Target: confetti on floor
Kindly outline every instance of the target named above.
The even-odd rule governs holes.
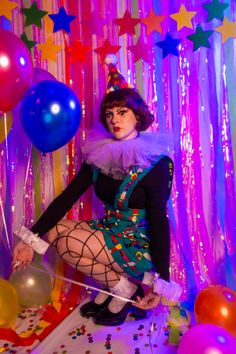
[[[92,319],[83,318],[79,313],[79,305],[41,342],[37,341],[30,346],[18,347],[9,342],[0,340],[0,353],[45,354],[120,354],[177,354],[178,345],[169,344],[169,336],[170,332],[167,323],[168,312],[156,312],[149,311],[146,319],[137,321],[129,314],[125,323],[119,326],[110,327],[95,325]],[[18,319],[18,333],[26,334],[36,330],[40,333],[41,328],[37,328],[43,308],[36,309],[26,309],[21,312]]]
[[[117,327],[110,327],[95,325],[92,319],[87,319],[80,316],[78,308],[76,308],[47,338],[32,351],[32,354],[69,354],[73,353],[86,354],[149,354],[153,354],[158,352],[158,354],[177,354],[177,346],[168,343],[168,333],[164,314],[156,314],[150,313],[145,320],[136,321],[129,315],[125,323]]]

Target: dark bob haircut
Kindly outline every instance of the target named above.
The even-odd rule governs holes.
[[[105,95],[101,103],[100,110],[100,120],[108,131],[108,128],[106,122],[106,114],[105,116],[106,109],[110,109],[116,107],[126,107],[132,110],[135,115],[137,120],[137,124],[136,129],[139,131],[143,131],[147,129],[154,121],[154,117],[149,110],[148,106],[144,101],[139,92],[132,88],[124,88],[112,91]]]

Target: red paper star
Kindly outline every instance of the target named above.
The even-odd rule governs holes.
[[[103,63],[105,58],[107,54],[114,54],[118,52],[121,47],[122,46],[116,45],[117,46],[112,46],[109,40],[106,39],[102,47],[95,49],[95,52],[100,55],[101,61]]]
[[[93,11],[89,17],[82,21],[81,22],[83,25],[83,29],[85,32],[85,37],[87,36],[91,36],[94,34],[96,34],[102,37],[104,36],[103,29],[104,25],[107,24],[107,20],[99,16],[96,11]]]
[[[134,56],[134,62],[136,62],[141,59],[142,59],[147,62],[150,62],[151,58],[151,50],[149,46],[145,43],[141,37],[140,36],[136,44],[137,45],[134,45],[127,47],[133,54]]]
[[[132,18],[130,12],[127,10],[126,10],[123,18],[118,18],[114,20],[114,23],[120,26],[119,36],[120,36],[126,33],[133,34],[135,34],[135,28],[134,28],[140,21],[140,19],[136,18]]]
[[[73,64],[77,62],[78,61],[85,63],[86,62],[86,58],[87,54],[91,49],[91,46],[85,45],[83,46],[80,41],[74,41],[70,47],[69,46],[69,51],[71,55],[71,63]]]
[[[152,31],[156,31],[160,33],[164,32],[163,31],[161,26],[161,22],[164,20],[165,16],[161,15],[156,15],[152,8],[149,13],[148,17],[141,19],[141,22],[144,23],[147,27],[147,35],[149,35]]]

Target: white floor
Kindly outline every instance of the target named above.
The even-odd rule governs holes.
[[[177,346],[168,344],[168,332],[165,326],[166,322],[166,313],[156,314],[150,313],[147,319],[136,321],[129,316],[124,324],[118,327],[108,327],[95,325],[91,319],[86,319],[80,316],[78,307],[52,332],[30,353],[35,354],[66,354],[64,353],[78,354],[152,354],[156,353],[161,354],[177,354]],[[17,351],[17,353],[26,353],[22,351]]]

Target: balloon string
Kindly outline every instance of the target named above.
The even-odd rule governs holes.
[[[0,205],[2,217],[4,229],[5,230],[6,238],[7,241],[6,242],[3,237],[3,241],[3,242],[8,244],[6,245],[5,243],[5,245],[11,256],[13,255],[12,248],[11,250],[11,245],[9,239],[9,235],[8,233],[6,221],[4,213],[2,201],[1,196],[0,199]]]
[[[32,147],[32,143],[30,146],[29,155],[27,163],[26,173],[24,183],[23,191],[25,192],[26,190],[26,186],[29,174],[30,164],[31,159]]]
[[[159,310],[159,314],[157,315],[156,330],[154,324],[155,308],[153,311],[150,324],[150,329],[149,344],[151,352],[151,354],[154,354],[154,350],[153,343],[154,345],[154,340],[157,341],[158,337],[159,339],[163,327],[167,321],[169,315],[168,308],[167,306],[158,305]],[[154,331],[157,330],[157,333],[155,333],[155,339],[154,336]]]
[[[4,236],[3,238],[3,242],[4,242],[7,249],[11,256],[13,255],[13,254],[10,241],[9,238],[9,234],[8,232],[6,220],[4,212],[3,205],[1,197],[0,198],[0,205],[3,223],[3,225],[5,232],[6,237],[6,241],[4,240]],[[4,130],[5,136],[6,154],[6,164],[7,174],[9,171],[9,159],[8,142],[7,123],[7,114],[5,113],[3,114],[4,118]],[[10,183],[10,180],[7,182]]]
[[[30,167],[31,158],[32,150],[32,144],[30,144],[30,146],[28,154],[28,159],[27,164],[25,177],[24,181],[23,190],[23,206],[24,204],[24,200],[26,189],[27,184],[29,175]],[[22,220],[20,224],[20,226],[23,226],[25,221],[25,216],[23,212]]]
[[[149,341],[150,351],[151,349],[151,354],[153,354],[153,341],[154,325],[154,312],[153,310],[152,317],[150,325],[150,332]]]
[[[9,168],[9,159],[8,144],[8,140],[7,136],[8,138],[7,125],[7,116],[5,112],[4,115],[4,126],[5,140],[6,150],[6,154],[7,168]]]
[[[94,290],[107,295],[112,296],[126,302],[135,303],[136,303],[134,300],[128,299],[109,292],[83,283],[58,275],[50,271],[49,274],[55,278],[56,278],[69,282],[86,288],[86,290],[89,289]],[[48,272],[47,272],[42,269],[37,268],[32,265],[29,266],[29,267],[35,270],[43,273],[48,274]]]

